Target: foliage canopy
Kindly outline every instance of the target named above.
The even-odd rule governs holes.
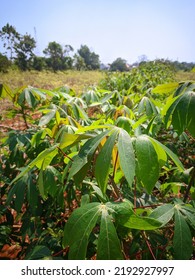
[[[195,209],[195,169],[194,165],[195,137],[194,125],[195,86],[193,82],[174,83],[166,65],[150,63],[127,73],[109,73],[98,87],[92,87],[78,95],[72,89],[65,86],[52,90],[29,87],[23,87],[14,91],[4,84],[0,88],[0,98],[10,97],[15,107],[19,108],[27,128],[23,131],[11,130],[1,144],[2,153],[0,171],[2,180],[1,185],[1,247],[17,242],[20,247],[16,258],[21,259],[185,259],[194,259]],[[39,118],[33,118],[33,112],[39,113]]]

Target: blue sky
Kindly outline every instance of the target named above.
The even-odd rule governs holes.
[[[37,45],[36,54],[43,55],[42,50],[47,47],[48,43],[52,41],[56,41],[62,45],[71,44],[76,51],[82,44],[86,44],[89,48],[100,56],[100,60],[104,63],[110,63],[119,57],[126,59],[130,63],[135,62],[140,55],[145,55],[150,59],[162,58],[190,62],[195,62],[195,18],[194,14],[195,8],[195,0],[86,0],[35,0],[31,1],[25,0],[0,0],[1,13],[0,20],[0,29],[8,23],[14,26],[20,34],[28,33],[34,37],[36,32]],[[0,43],[0,52],[4,52]]]

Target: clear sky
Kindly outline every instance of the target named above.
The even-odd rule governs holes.
[[[100,60],[104,63],[110,63],[119,57],[125,59],[130,63],[135,62],[142,55],[146,55],[150,60],[160,58],[190,62],[195,62],[195,0],[0,0],[0,29],[8,23],[14,26],[21,35],[27,33],[35,37],[36,33],[37,46],[36,55],[43,55],[42,52],[47,46],[49,42],[54,41],[62,45],[71,44],[76,52],[82,44],[86,44],[89,48],[100,56]],[[0,52],[4,51],[1,44]]]

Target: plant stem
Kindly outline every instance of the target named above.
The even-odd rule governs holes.
[[[60,152],[62,153],[64,157],[66,157],[73,162],[73,159],[68,156],[65,152],[63,152],[61,148],[57,147]]]
[[[137,199],[136,192],[136,179],[135,177],[134,184],[134,213],[136,209],[136,203]]]
[[[114,181],[114,180],[113,176],[110,176],[110,180],[112,185],[114,189],[114,191],[119,201],[122,201],[122,198],[121,193],[120,193],[118,188]]]
[[[191,175],[191,178],[185,193],[183,201],[185,203],[189,195],[190,190],[195,179],[195,167],[193,167]]]
[[[154,260],[156,260],[156,258],[153,252],[150,244],[147,238],[147,236],[144,230],[142,234],[144,238],[144,239],[151,254]]]
[[[21,112],[26,126],[26,128],[29,128],[27,121],[25,112],[24,107],[21,107]]]
[[[118,150],[116,154],[116,159],[114,164],[113,177],[114,178],[116,171],[116,167],[118,159]]]

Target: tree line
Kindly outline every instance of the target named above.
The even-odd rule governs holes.
[[[19,69],[23,71],[30,70],[34,69],[40,71],[47,69],[55,72],[58,71],[62,71],[70,69],[83,70],[89,70],[108,69],[112,71],[128,71],[130,67],[125,59],[119,57],[106,67],[105,65],[101,64],[100,60],[99,55],[92,51],[90,49],[87,45],[81,45],[75,54],[74,49],[71,45],[67,45],[63,46],[55,41],[49,42],[47,47],[43,51],[44,56],[38,56],[35,54],[36,46],[36,40],[31,35],[27,33],[23,35],[17,32],[16,28],[8,23],[0,29],[0,38],[3,43],[4,53],[0,53],[0,72],[6,72],[11,66],[15,65]],[[180,70],[189,71],[195,67],[195,63],[180,62],[176,61],[174,62],[166,61],[166,63],[171,63],[176,70]],[[148,59],[144,59],[141,63],[146,63]],[[137,66],[140,62],[135,64],[131,66]]]

